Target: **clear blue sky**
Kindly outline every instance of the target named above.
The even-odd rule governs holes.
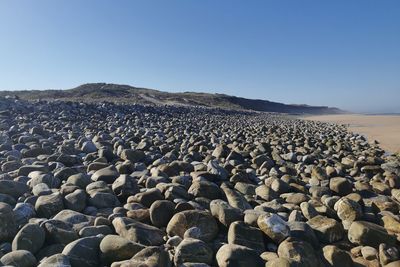
[[[180,0],[140,1],[62,0],[1,0],[0,8],[0,89],[29,89],[70,88],[86,82],[101,82],[120,83],[171,91],[192,91],[215,92],[282,102],[336,106],[349,110],[375,112],[400,112],[400,0],[338,0],[332,1],[312,0],[256,0],[252,1]]]

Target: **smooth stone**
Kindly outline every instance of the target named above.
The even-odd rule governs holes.
[[[3,203],[0,202],[0,243],[6,241],[10,241],[14,237],[17,232],[17,226],[14,214],[12,209],[10,205]]]
[[[37,261],[33,254],[30,252],[26,250],[16,250],[18,251],[13,251],[8,253],[2,257],[1,256],[0,263],[6,266],[9,265],[9,266],[20,267],[34,267],[37,265]]]
[[[67,256],[70,261],[71,266],[88,267],[95,267],[99,266],[99,246],[101,239],[97,237],[86,237],[74,241],[65,246],[62,252],[62,254]]]
[[[105,264],[109,265],[114,262],[126,260],[131,259],[134,255],[146,247],[142,245],[137,243],[136,243],[117,235],[106,235],[102,240],[100,244],[100,255],[101,261]]]
[[[26,224],[17,234],[14,239],[12,243],[12,250],[14,251],[21,250],[25,250],[29,251],[33,254],[36,254],[41,248],[44,244],[45,240],[45,231],[39,225],[35,224]]]
[[[166,230],[169,236],[173,236],[177,235],[183,238],[184,234],[186,230],[192,227],[197,227],[202,231],[201,240],[208,242],[212,241],[216,237],[218,233],[218,226],[215,219],[213,218],[211,214],[205,211],[193,210],[188,210],[177,213],[173,216],[169,222]]]
[[[233,266],[238,267],[246,267],[250,266],[255,267],[263,267],[265,264],[259,255],[259,253],[247,247],[233,244],[226,244],[220,247],[216,255],[216,259],[219,267],[229,267]]]

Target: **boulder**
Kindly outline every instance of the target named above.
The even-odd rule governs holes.
[[[216,255],[216,259],[219,267],[246,267],[250,266],[255,267],[262,267],[265,265],[264,261],[260,258],[259,253],[247,247],[233,244],[225,244],[219,249]]]
[[[12,250],[14,251],[21,250],[25,250],[29,251],[33,254],[35,254],[40,250],[43,245],[45,241],[45,231],[39,225],[35,224],[26,224],[17,234],[14,239],[12,243]]]
[[[370,222],[362,221],[354,221],[350,226],[348,233],[348,238],[351,243],[358,245],[371,246],[377,249],[381,243],[389,245],[394,245],[397,239],[392,235],[388,234],[385,228]]]

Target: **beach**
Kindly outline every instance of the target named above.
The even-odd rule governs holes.
[[[345,114],[343,115],[331,115],[309,116],[302,118],[309,120],[316,120],[324,122],[329,122],[349,125],[348,126],[350,131],[359,133],[365,135],[370,142],[377,140],[382,148],[391,153],[396,153],[400,152],[400,115],[371,115],[349,114]]]

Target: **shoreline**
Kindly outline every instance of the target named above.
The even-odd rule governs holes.
[[[330,123],[342,124],[348,127],[349,131],[361,134],[367,137],[368,142],[372,142],[376,139],[379,143],[379,146],[387,152],[395,154],[400,152],[400,114],[389,114],[385,115],[377,114],[342,114],[338,115],[334,114],[332,115],[312,115],[302,116],[299,118],[306,120],[312,120]]]

